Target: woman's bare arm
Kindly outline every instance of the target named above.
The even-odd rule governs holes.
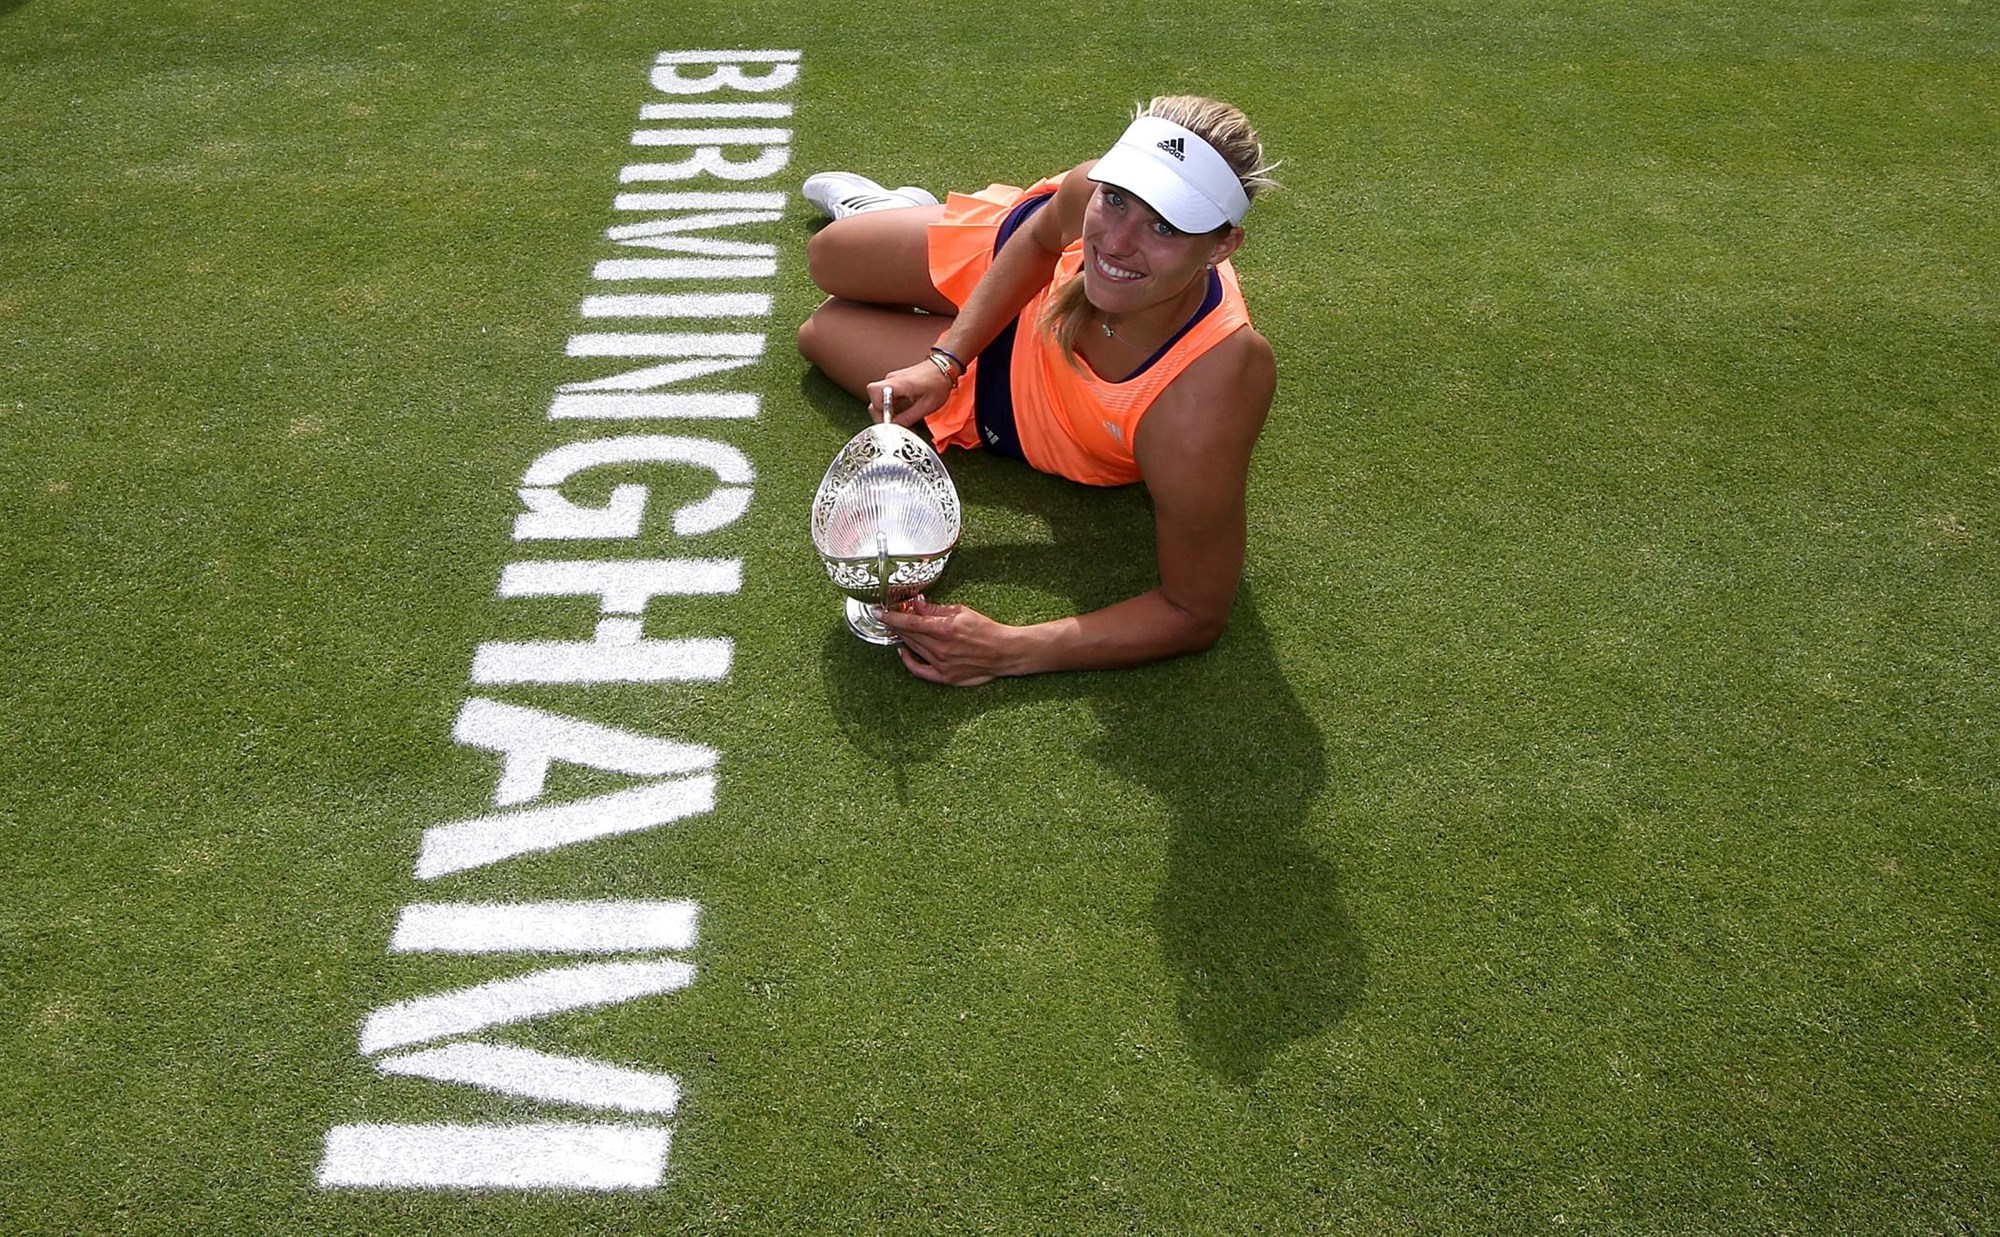
[[[913,673],[936,682],[970,686],[998,677],[1061,670],[1116,668],[1207,649],[1225,628],[1240,580],[1247,542],[1246,491],[1251,453],[1275,392],[1275,364],[1267,341],[1247,327],[1197,361],[1166,390],[1141,423],[1134,449],[1154,504],[1159,585],[1143,594],[1086,614],[1019,628],[999,623],[967,607],[920,602],[883,620],[906,639],[905,661]]]
[[[1047,286],[1063,250],[1081,234],[1083,213],[1096,186],[1085,177],[1095,161],[1079,165],[1066,175],[1053,200],[1009,237],[963,307],[939,339],[938,345],[968,363],[993,342],[1038,291]],[[869,385],[870,412],[879,417],[882,387],[889,386],[895,391],[894,420],[908,427],[942,407],[952,388],[937,367],[925,362],[896,371]]]

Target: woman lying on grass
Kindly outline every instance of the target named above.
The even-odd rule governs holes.
[[[807,246],[810,276],[831,297],[798,330],[800,353],[880,416],[883,391],[893,391],[892,419],[906,427],[924,419],[938,447],[982,447],[1087,485],[1113,486],[1144,480],[1154,505],[1159,585],[1143,594],[1084,615],[1028,626],[1007,626],[965,606],[915,601],[882,617],[906,642],[899,653],[912,673],[935,682],[971,687],[999,676],[1140,664],[1208,648],[1227,624],[1245,559],[1247,467],[1275,391],[1275,364],[1268,342],[1252,328],[1228,258],[1245,239],[1241,224],[1253,193],[1270,184],[1256,135],[1241,111],[1210,99],[1155,98],[1106,155],[1023,190],[999,185],[940,204],[920,189],[889,190],[856,175],[825,172],[806,181],[804,196],[834,218]]]

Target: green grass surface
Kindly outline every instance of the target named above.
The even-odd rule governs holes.
[[[1982,3],[989,6],[770,4],[220,5],[0,2],[0,414],[6,428],[0,916],[0,1230],[23,1233],[1976,1233],[2000,1226],[1995,950],[2000,746],[2000,15]],[[942,190],[1047,174],[1108,144],[1133,99],[1191,89],[1242,103],[1285,164],[1237,265],[1282,367],[1278,404],[1255,466],[1249,579],[1228,637],[1209,655],[1141,670],[936,691],[849,639],[803,537],[807,498],[859,413],[782,346],[809,306],[803,204],[763,234],[782,249],[761,419],[709,428],[757,461],[752,513],[699,550],[746,560],[738,597],[654,603],[648,632],[734,636],[730,679],[704,688],[509,689],[492,695],[719,747],[722,804],[697,821],[422,885],[410,873],[422,829],[486,809],[494,763],[449,739],[479,641],[578,634],[588,602],[497,599],[500,567],[531,553],[508,540],[526,461],[585,430],[542,418],[555,386],[609,370],[562,356],[603,237],[655,51],[728,45],[802,48],[793,173],[845,165]],[[322,1193],[312,1183],[324,1131],[339,1122],[537,1119],[544,1111],[455,1087],[377,1077],[355,1046],[361,1018],[388,1001],[524,969],[520,960],[390,956],[398,909],[428,898],[694,897],[704,908],[696,985],[676,996],[539,1022],[507,1039],[677,1074],[685,1088],[666,1189],[630,1196]],[[969,524],[945,592],[1017,621],[1114,601],[1152,580],[1144,494],[1085,492],[983,457],[952,457]],[[626,553],[677,553],[663,526]],[[620,783],[569,772],[563,796]]]

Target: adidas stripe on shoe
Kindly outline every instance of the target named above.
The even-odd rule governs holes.
[[[921,188],[910,186],[888,189],[865,177],[845,172],[824,172],[809,177],[802,186],[802,196],[829,218],[837,220],[856,214],[877,210],[894,209],[937,204],[938,198]]]

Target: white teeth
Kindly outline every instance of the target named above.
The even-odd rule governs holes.
[[[1142,273],[1127,270],[1110,265],[1106,260],[1100,256],[1095,259],[1095,265],[1101,274],[1108,278],[1124,281],[1135,280],[1143,277]]]

